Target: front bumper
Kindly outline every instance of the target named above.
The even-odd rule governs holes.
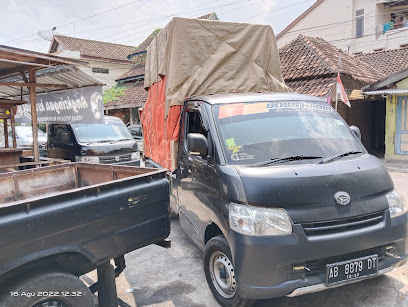
[[[261,237],[247,236],[231,231],[228,236],[228,240],[233,258],[240,296],[253,299],[264,299],[285,296],[294,296],[319,291],[326,289],[326,264],[377,254],[379,259],[378,261],[379,275],[404,264],[408,261],[408,253],[407,236],[408,232],[407,213],[392,220],[386,210],[383,220],[377,224],[360,229],[316,236],[306,236],[301,225],[294,225],[294,233],[290,235],[271,237]],[[294,266],[305,266],[311,270],[293,270]]]

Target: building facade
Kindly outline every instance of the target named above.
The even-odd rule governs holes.
[[[127,55],[134,52],[135,47],[98,41],[77,38],[59,35],[54,35],[54,36],[49,49],[49,53],[69,58],[85,60],[90,65],[87,67],[80,67],[81,70],[94,77],[106,84],[105,89],[116,84],[116,79],[117,79],[135,65],[127,58]]]
[[[296,19],[277,35],[277,40],[278,48],[291,41],[300,34],[322,38],[347,53],[356,54],[375,51],[397,49],[408,45],[408,0],[395,1],[377,0],[345,0],[341,1],[331,0],[317,0],[312,6]]]

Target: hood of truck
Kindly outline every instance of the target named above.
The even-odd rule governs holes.
[[[133,140],[116,141],[99,143],[80,143],[81,151],[85,151],[85,156],[104,156],[119,155],[134,152],[134,146],[137,141]]]
[[[306,164],[292,164],[288,163],[261,167],[238,167],[237,170],[240,176],[246,200],[249,205],[284,208],[289,214],[294,223],[325,221],[354,217],[381,211],[388,209],[388,204],[385,194],[393,188],[393,181],[380,161],[371,155],[366,154],[357,158],[351,159],[342,159],[325,164],[317,164],[313,162]],[[336,203],[334,195],[341,191],[347,192],[350,196],[351,200],[348,205],[342,206]]]

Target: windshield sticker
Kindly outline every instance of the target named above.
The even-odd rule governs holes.
[[[336,124],[340,126],[344,126],[344,122],[341,120],[335,120]]]
[[[314,103],[306,102],[275,102],[273,103],[268,103],[267,107],[269,110],[284,111],[286,111],[285,112],[298,110],[313,111],[319,112],[334,113],[334,109],[328,105]]]
[[[244,115],[256,114],[261,113],[265,113],[269,111],[267,107],[268,105],[268,103],[251,103],[249,104],[245,104],[244,107]]]
[[[235,161],[248,160],[252,160],[254,159],[254,155],[249,155],[248,153],[244,152],[233,152],[231,155],[231,160]]]
[[[220,106],[218,119],[219,118],[220,119],[227,117],[231,117],[234,116],[243,115],[243,112],[244,104],[240,104],[224,105]]]
[[[239,152],[242,147],[243,146],[237,146],[235,142],[235,139],[233,138],[228,138],[230,139],[226,139],[225,142],[228,149],[229,150],[230,150],[234,153],[235,153]]]
[[[308,111],[330,113],[335,113],[334,109],[331,106],[323,104],[307,102],[289,102],[279,102],[259,103],[255,103],[224,105],[220,106],[218,118],[220,119],[228,117],[265,113],[272,111],[279,112],[304,111]]]

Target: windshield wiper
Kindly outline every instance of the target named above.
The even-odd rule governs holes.
[[[95,142],[98,143],[106,143],[110,142],[110,143],[114,141],[112,140],[102,140]]]
[[[348,152],[340,154],[330,157],[326,158],[319,162],[319,164],[323,164],[326,163],[331,162],[340,158],[351,155],[355,154],[359,154],[363,152],[360,151],[352,151]]]
[[[312,156],[296,155],[298,156],[293,156],[281,158],[273,158],[270,160],[258,163],[249,166],[252,167],[264,166],[269,165],[278,162],[288,161],[299,160],[318,159],[323,158],[320,156]]]

